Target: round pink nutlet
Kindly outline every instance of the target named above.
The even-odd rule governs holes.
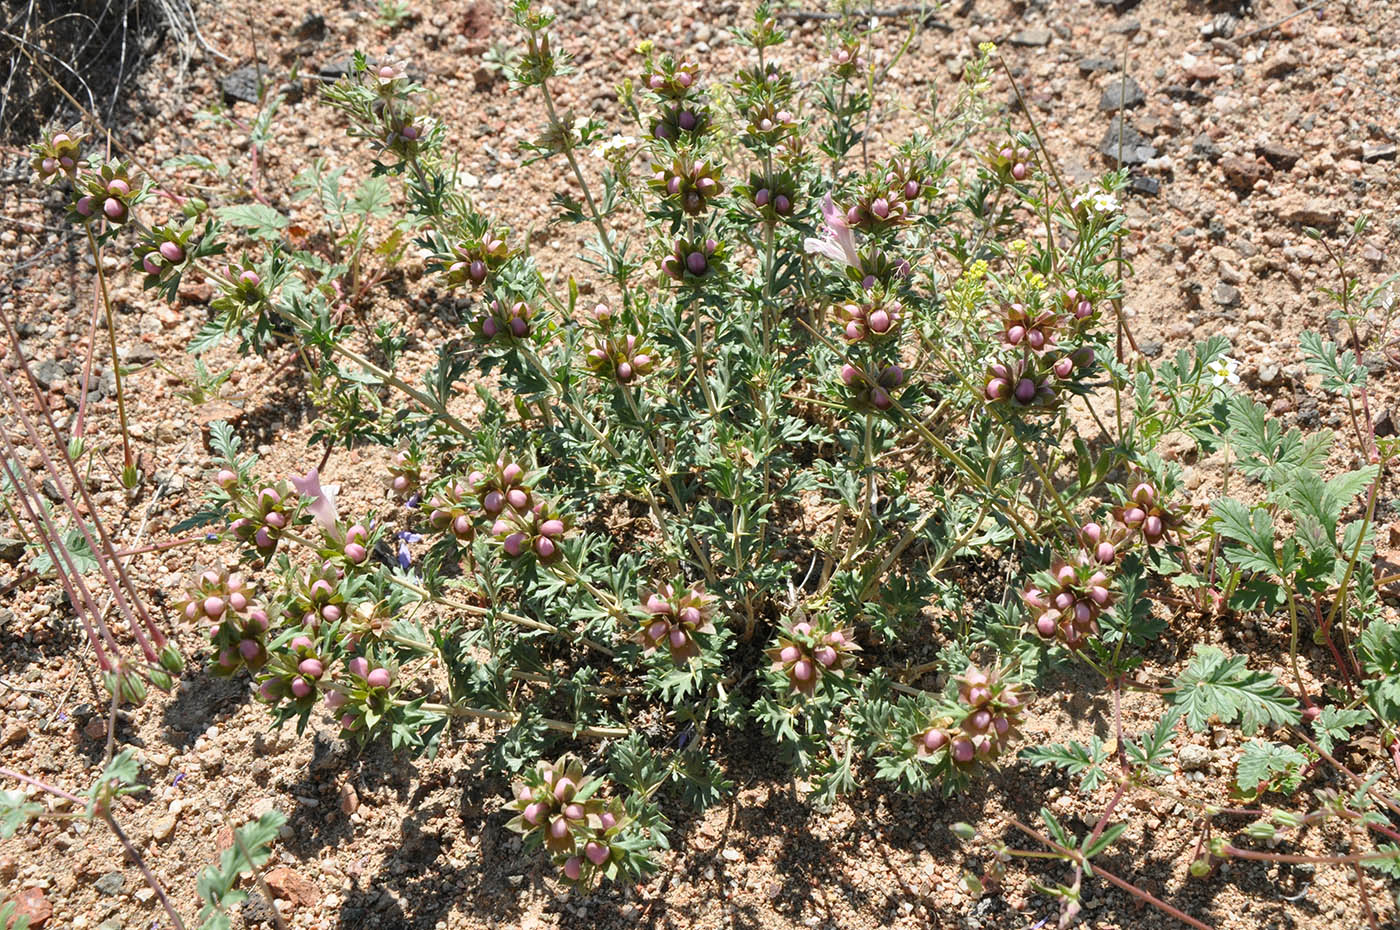
[[[344,714],[339,721],[342,729],[349,730],[354,729],[356,726],[358,721],[356,716],[352,714]]]
[[[787,215],[791,210],[791,202],[790,198],[782,194],[778,194],[774,200],[774,208],[777,213],[781,215]]]
[[[312,640],[308,636],[302,635],[298,635],[291,640],[289,644],[291,649],[296,650],[311,649],[314,645]]]
[[[342,615],[341,609],[337,605],[331,604],[321,607],[321,616],[325,621],[333,623],[339,620]]]
[[[168,240],[161,243],[159,250],[160,254],[168,261],[174,263],[178,263],[184,260],[185,254],[183,249],[178,243]]]
[[[1096,547],[1096,557],[1099,562],[1106,564],[1113,562],[1116,556],[1116,549],[1111,543],[1103,542]]]
[[[483,320],[481,325],[483,335],[489,338],[493,338],[498,333],[499,329],[497,324],[494,318],[488,317]]]
[[[313,679],[320,678],[324,670],[322,662],[318,659],[314,658],[308,658],[301,661],[298,665],[298,671],[303,675]]]
[[[564,523],[557,519],[552,519],[543,522],[540,526],[540,530],[541,534],[547,537],[556,538],[563,535],[565,531]]]
[[[840,370],[840,376],[843,382],[848,386],[855,383],[859,375],[859,371],[853,366],[849,364],[843,364]]]
[[[647,628],[647,635],[650,640],[654,642],[658,642],[666,635],[669,625],[664,621],[658,620],[651,623]]]
[[[521,553],[525,538],[524,534],[516,532],[508,535],[504,540],[502,545],[507,554],[512,557],[518,557]]]
[[[1130,526],[1136,526],[1142,523],[1146,517],[1146,513],[1139,507],[1134,506],[1126,508],[1123,512],[1123,519],[1126,524]]]
[[[811,680],[815,673],[815,667],[810,659],[805,657],[800,659],[793,665],[792,670],[793,675],[798,681],[805,682]]]
[[[795,663],[801,655],[800,650],[795,646],[789,645],[782,648],[779,655],[780,660],[784,663]]]
[[[118,197],[124,196],[130,193],[130,188],[126,181],[119,178],[113,178],[106,186],[106,190],[108,194]]]
[[[825,667],[831,667],[836,663],[838,656],[837,650],[828,645],[824,645],[815,650],[814,655],[817,661]]]
[[[452,530],[454,534],[460,537],[464,537],[469,535],[472,528],[472,524],[470,518],[465,514],[460,514],[452,522]]]
[[[127,210],[126,206],[118,198],[110,197],[103,202],[103,212],[110,218],[114,220],[119,220],[124,216]]]
[[[946,744],[948,739],[946,734],[941,730],[933,729],[928,731],[924,734],[923,741],[924,747],[930,751],[935,751],[942,748]]]
[[[617,817],[611,812],[605,812],[600,815],[599,819],[601,824],[604,829],[611,829],[617,822]]]
[[[688,636],[684,629],[677,627],[671,629],[669,636],[669,642],[672,648],[677,649],[682,649],[688,641]]]
[[[160,275],[163,269],[159,252],[153,251],[146,254],[142,259],[142,267],[149,275]]]
[[[261,684],[259,688],[259,695],[264,701],[271,702],[275,702],[278,696],[277,694],[276,681],[269,679]]]
[[[218,620],[223,614],[226,608],[225,602],[222,598],[215,596],[211,596],[204,599],[202,606],[204,614],[213,620]]]
[[[387,688],[391,681],[389,671],[381,667],[373,670],[365,677],[366,682],[370,687],[377,688]]]
[[[570,804],[565,807],[563,812],[565,817],[570,820],[581,820],[584,816],[585,811],[581,804]]]
[[[348,662],[348,668],[351,674],[361,678],[365,678],[369,671],[369,666],[366,658],[357,656]]]
[[[517,511],[522,512],[526,510],[529,504],[529,496],[527,492],[521,488],[511,488],[508,492],[506,496],[507,501],[511,507]]]
[[[261,651],[261,646],[257,641],[249,639],[245,639],[240,641],[238,649],[241,656],[247,661],[252,661],[256,659]]]
[[[538,556],[544,559],[548,559],[553,557],[557,550],[556,544],[551,540],[545,537],[538,537],[534,544],[534,549]]]
[[[590,841],[585,848],[585,853],[588,859],[596,866],[600,866],[610,858],[610,849],[605,845],[594,841]]]
[[[573,780],[567,777],[564,777],[557,780],[554,786],[553,794],[556,799],[562,802],[571,800],[576,792],[577,787]]]
[[[1056,615],[1052,613],[1045,613],[1040,616],[1036,622],[1036,628],[1038,633],[1043,637],[1049,638],[1054,636],[1056,628]]]
[[[344,552],[347,559],[354,564],[358,564],[362,563],[366,560],[368,553],[365,547],[358,543],[351,543],[346,545]]]
[[[975,753],[975,748],[972,742],[966,739],[961,738],[953,741],[951,751],[954,761],[961,764],[965,764],[972,761]]]
[[[568,879],[576,881],[580,878],[582,869],[582,864],[579,857],[575,856],[567,859],[564,864],[563,869],[564,873]]]
[[[889,313],[883,309],[876,309],[868,316],[868,325],[873,332],[880,334],[887,332],[891,324],[891,319]]]
[[[93,198],[90,196],[83,196],[76,201],[74,206],[75,212],[84,217],[90,217],[94,214]]]
[[[1024,164],[1018,163],[1013,166],[1011,173],[1014,179],[1020,181],[1026,179],[1028,172],[1027,168]]]
[[[526,822],[532,825],[538,825],[541,818],[548,810],[547,805],[542,802],[537,801],[527,805],[522,811],[522,815]]]
[[[299,676],[294,678],[291,683],[291,689],[293,696],[299,699],[307,697],[313,690],[312,686],[303,678]]]
[[[349,698],[343,691],[332,690],[326,693],[325,701],[327,705],[332,711],[337,710],[348,702]]]
[[[686,265],[689,271],[695,275],[700,275],[704,273],[707,267],[707,262],[706,258],[701,252],[693,251],[686,257]]]

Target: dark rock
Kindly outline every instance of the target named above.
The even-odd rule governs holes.
[[[1160,181],[1155,178],[1139,175],[1134,175],[1131,179],[1129,185],[1129,190],[1134,193],[1152,197],[1157,196],[1160,190]]]
[[[1271,174],[1268,164],[1259,159],[1236,156],[1220,160],[1226,182],[1237,189],[1250,190],[1260,180]]]
[[[1298,400],[1298,409],[1296,415],[1296,422],[1299,427],[1308,428],[1317,426],[1320,421],[1318,402],[1316,398],[1310,395],[1302,394]]]
[[[1233,307],[1239,304],[1241,295],[1237,288],[1224,282],[1218,282],[1212,292],[1212,299],[1218,305],[1224,307]]]
[[[1118,70],[1119,64],[1115,60],[1105,57],[1085,57],[1078,62],[1078,68],[1081,74],[1086,76],[1100,72],[1112,72]]]
[[[49,359],[39,363],[34,369],[35,378],[42,387],[47,390],[57,381],[61,381],[66,377],[66,373],[62,365],[56,360]]]
[[[1376,418],[1373,424],[1375,436],[1384,438],[1396,435],[1396,423],[1394,414],[1390,409],[1386,409]]]
[[[1144,356],[1155,358],[1161,354],[1164,345],[1158,340],[1147,339],[1139,341],[1138,345],[1140,350]]]
[[[1118,162],[1121,144],[1121,165],[1140,165],[1153,158],[1159,153],[1132,125],[1123,125],[1116,115],[1111,121],[1109,128],[1100,144],[1099,152],[1111,161]]]
[[[1013,34],[1010,38],[1011,44],[1026,47],[1042,47],[1048,45],[1054,36],[1051,30],[1045,27],[1032,27]]]
[[[226,101],[239,101],[257,104],[260,99],[260,90],[263,80],[256,66],[250,65],[238,68],[221,79],[220,86]]]
[[[1112,33],[1128,36],[1132,36],[1138,33],[1141,29],[1141,24],[1138,19],[1131,17],[1127,17],[1109,25],[1108,31]]]
[[[319,39],[325,36],[326,24],[324,16],[318,13],[309,13],[295,30],[294,35],[301,39]]]
[[[1258,151],[1273,167],[1285,170],[1291,169],[1303,155],[1297,150],[1278,143],[1270,142],[1260,147]]]
[[[1146,100],[1140,85],[1130,75],[1119,78],[1115,78],[1105,86],[1098,105],[1100,110],[1108,112],[1117,111],[1121,108],[1128,109],[1142,105]]]
[[[322,64],[317,71],[317,76],[326,82],[334,82],[353,73],[354,60],[353,56],[347,55]]]
[[[1192,156],[1214,162],[1222,156],[1222,150],[1208,134],[1200,133],[1193,139],[1191,152]]]
[[[1228,39],[1234,36],[1240,22],[1239,18],[1228,12],[1223,12],[1218,14],[1200,28],[1200,32],[1203,37],[1210,38],[1216,36]]]
[[[112,896],[120,895],[125,887],[126,879],[123,873],[119,871],[110,871],[101,876],[93,882],[93,887],[101,894]]]
[[[1094,0],[1098,5],[1111,7],[1116,12],[1120,14],[1136,6],[1140,0]]]
[[[1177,84],[1178,85],[1168,85],[1162,88],[1162,92],[1172,99],[1180,100],[1194,104],[1203,104],[1210,100],[1209,96],[1189,86]]]

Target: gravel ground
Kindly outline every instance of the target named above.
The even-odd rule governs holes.
[[[1019,763],[953,802],[864,790],[825,814],[810,810],[789,775],[744,740],[733,748],[734,801],[699,816],[676,810],[675,850],[648,884],[569,897],[503,827],[504,782],[483,770],[486,734],[474,722],[456,727],[434,761],[393,757],[384,746],[348,747],[323,718],[302,738],[273,731],[243,682],[209,679],[194,660],[174,697],[157,696],[119,721],[117,740],[141,756],[150,791],[125,802],[118,817],[186,915],[195,913],[194,874],[230,843],[230,827],[275,806],[290,817],[267,877],[291,927],[913,927],[1022,928],[1052,924],[1056,906],[1032,884],[1068,880],[1059,870],[1013,869],[1000,893],[974,898],[961,885],[963,870],[976,867],[946,829],[951,821],[1033,816],[1042,803],[1082,831],[1107,801]],[[948,89],[980,41],[999,42],[1061,171],[1079,181],[1104,171],[1119,148],[1111,126],[1122,96],[1125,151],[1137,174],[1127,208],[1134,275],[1126,304],[1139,346],[1155,357],[1217,332],[1232,339],[1246,390],[1292,426],[1340,427],[1343,416],[1306,373],[1296,346],[1302,330],[1336,331],[1319,288],[1334,282],[1323,251],[1302,229],[1319,225],[1335,243],[1363,212],[1374,220],[1348,257],[1371,285],[1395,271],[1400,235],[1396,165],[1400,6],[1388,0],[1321,3],[1267,30],[1299,8],[1274,0],[1243,7],[1172,0],[1007,3],[971,0],[921,31],[888,80],[903,93],[878,100],[873,146],[900,135],[919,115],[906,102]],[[491,2],[423,4],[396,30],[378,21],[373,6],[229,1],[197,4],[208,40],[229,62],[199,51],[183,76],[172,50],[161,50],[131,87],[116,135],[146,167],[193,152],[249,170],[249,137],[195,119],[248,83],[233,73],[258,59],[289,93],[256,184],[274,206],[311,226],[308,205],[288,201],[289,182],[313,157],[366,172],[369,159],[311,91],[354,48],[412,61],[435,92],[477,204],[528,233],[543,268],[597,286],[580,257],[588,229],[547,227],[547,200],[569,186],[554,164],[523,165],[519,143],[537,133],[542,114],[482,65],[492,43],[514,41],[508,18]],[[234,369],[223,397],[195,407],[178,395],[193,366],[183,349],[205,318],[209,287],[191,281],[173,309],[142,293],[134,276],[112,266],[135,441],[160,492],[127,499],[108,466],[94,469],[95,499],[126,548],[170,539],[173,526],[196,509],[210,463],[202,427],[234,417],[273,473],[304,469],[313,418],[297,368],[216,350],[208,366]],[[77,791],[99,770],[106,733],[95,669],[54,585],[22,583],[0,597],[0,752],[8,765]],[[1238,863],[1201,882],[1186,874],[1198,831],[1165,800],[1129,808],[1129,829],[1105,864],[1216,928],[1363,927],[1355,875],[1342,868],[1293,869]],[[19,323],[25,352],[56,410],[71,415],[78,403],[95,286],[94,267],[47,195],[27,184],[27,157],[12,147],[0,155],[0,303]],[[138,874],[102,827],[48,820],[0,844],[0,887],[47,927],[148,928],[165,917]],[[636,43],[646,36],[723,74],[745,59],[725,30],[749,15],[747,4],[559,4],[559,31],[578,61],[563,103],[620,124],[615,84],[637,71]],[[1224,627],[1184,615],[1150,657],[1146,675],[1175,673],[1193,642],[1217,642],[1276,666],[1287,659],[1287,624],[1239,623]],[[1027,742],[1105,736],[1106,697],[1087,679],[1040,696]],[[415,259],[374,312],[416,324],[415,363],[424,364],[453,307],[434,293]],[[1217,802],[1232,783],[1236,735],[1202,734],[1179,754],[1175,790]],[[231,552],[198,546],[134,555],[129,563],[156,608],[196,565],[219,565]],[[1086,884],[1085,927],[1148,928],[1180,925],[1100,882]],[[325,470],[354,508],[382,506],[379,451],[335,453]],[[1362,329],[1379,422],[1400,417],[1400,353]],[[89,390],[89,435],[116,436],[109,358],[100,351]],[[810,75],[823,50],[820,23],[798,22],[783,59]],[[1400,498],[1391,475],[1382,491],[1382,558],[1400,562]],[[1194,507],[1214,497],[1220,462],[1204,459],[1186,469]],[[1124,707],[1128,730],[1152,724],[1160,702],[1137,694]],[[1358,770],[1376,766],[1380,748],[1358,740],[1344,761]],[[266,905],[254,895],[234,924],[269,926]],[[875,41],[875,60],[887,60],[905,34],[894,24]],[[1303,848],[1337,849],[1346,836],[1319,830]],[[1368,877],[1373,902],[1393,920],[1390,891]],[[999,74],[993,96],[1013,117],[1011,85]],[[186,656],[208,654],[194,631],[181,632]],[[18,563],[0,561],[0,590],[16,578]],[[228,112],[246,124],[256,108],[234,100]],[[119,462],[119,446],[109,441],[98,462]],[[1310,787],[1340,786],[1321,774]]]

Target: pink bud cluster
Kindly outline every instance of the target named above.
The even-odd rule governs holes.
[[[530,332],[530,322],[533,312],[529,305],[522,300],[508,301],[497,298],[491,301],[472,325],[473,330],[482,338],[489,341],[499,339],[506,341],[526,338]]]
[[[187,253],[177,237],[171,236],[157,241],[144,241],[138,249],[140,267],[149,276],[158,279],[164,276],[166,272],[184,262]]]
[[[770,144],[779,138],[795,131],[798,124],[793,113],[779,104],[766,102],[753,108],[748,114],[749,120],[747,130],[750,135]]]
[[[654,351],[636,336],[631,334],[610,336],[600,334],[595,336],[593,344],[586,354],[586,363],[589,369],[602,378],[629,385],[640,377],[651,373],[655,364]]]
[[[675,242],[672,254],[665,257],[661,263],[662,271],[669,277],[676,281],[694,286],[703,282],[713,273],[718,272],[720,265],[720,244],[714,239],[692,240],[681,238]]]
[[[992,162],[995,171],[1005,180],[1010,180],[1018,182],[1024,181],[1030,176],[1033,166],[1033,153],[1027,148],[1023,146],[1005,146],[995,151]]]
[[[1111,559],[1108,564],[1100,560],[1101,555],[1117,555],[1110,544],[1107,551],[1100,546],[1105,540],[1088,528],[1097,525],[1091,524],[1084,530],[1085,539],[1100,538],[1093,551],[1081,549],[1069,559],[1056,558],[1048,571],[1037,574],[1036,583],[1024,590],[1021,596],[1031,614],[1037,634],[1047,640],[1057,640],[1071,650],[1082,648],[1098,631],[1098,617],[1114,600]]]
[[[585,773],[582,764],[576,757],[566,755],[554,763],[542,762],[513,787],[514,798],[506,807],[519,813],[506,826],[527,837],[535,836],[551,854],[566,880],[585,885],[593,876],[606,869],[610,861],[622,854],[617,844],[628,816],[619,800],[605,801],[598,796],[597,787]]]
[[[877,375],[872,379],[855,366],[848,363],[842,366],[840,370],[841,381],[852,391],[852,405],[858,409],[874,409],[882,413],[894,407],[891,393],[903,384],[905,376],[903,368],[898,363],[882,367]]]
[[[361,524],[355,523],[347,529],[341,541],[342,545],[342,552],[346,560],[353,565],[361,565],[366,561],[369,555],[370,534],[367,528]]]
[[[659,168],[651,177],[649,184],[668,199],[675,201],[686,214],[693,216],[703,213],[711,201],[724,191],[724,187],[719,178],[720,168],[707,160],[696,161],[687,154],[681,152],[673,158],[670,164]]]
[[[999,335],[1000,340],[1006,347],[1014,349],[1021,348],[1041,356],[1055,347],[1055,333],[1060,320],[1054,309],[1035,310],[1020,302],[1012,302],[1002,305],[1002,326]]]
[[[291,587],[291,598],[290,609],[294,616],[300,616],[303,627],[312,631],[318,630],[323,623],[336,623],[344,617],[347,609],[347,599],[343,589],[341,571],[333,562],[325,561],[311,567],[304,575],[299,576]]]
[[[253,602],[253,587],[241,574],[206,570],[188,587],[186,597],[177,607],[187,621],[208,623],[211,629],[211,640],[216,654],[214,673],[230,677],[240,668],[245,666],[254,671],[262,667],[268,656],[265,644],[270,623],[267,611]]]
[[[652,593],[643,597],[643,608],[646,612],[632,638],[648,653],[666,647],[674,663],[681,664],[700,654],[696,633],[709,634],[716,632],[712,617],[715,598],[706,592],[702,584],[687,586],[667,583],[660,586]]]
[[[357,730],[363,723],[366,710],[373,708],[381,712],[387,707],[389,700],[389,690],[396,677],[389,668],[373,664],[366,657],[357,656],[350,659],[346,665],[350,678],[348,682],[338,682],[326,689],[325,703],[330,712],[339,714],[338,722],[344,731]]]
[[[42,141],[32,146],[33,155],[31,165],[41,181],[50,182],[63,177],[73,179],[76,175],[80,150],[81,137],[76,130],[55,132]]]
[[[1023,707],[1023,702],[1014,685],[1004,682],[998,669],[987,672],[971,666],[957,679],[959,708],[954,716],[941,718],[942,725],[936,723],[914,737],[914,745],[919,757],[934,757],[946,752],[947,758],[957,766],[994,762],[1015,736]]]
[[[130,218],[130,206],[138,193],[124,163],[110,162],[97,173],[81,177],[75,186],[76,199],[72,205],[72,212],[81,223],[104,218],[113,226],[120,226]]]
[[[844,324],[844,335],[848,343],[881,341],[897,332],[903,309],[899,301],[892,298],[878,298],[873,301],[860,304],[849,302],[839,306],[839,315]]]
[[[1152,546],[1161,543],[1168,531],[1175,529],[1183,522],[1180,517],[1166,508],[1153,484],[1144,478],[1138,477],[1131,485],[1125,502],[1113,510],[1114,517],[1129,531],[1137,533],[1146,545]]]
[[[507,556],[513,559],[532,554],[546,564],[555,562],[563,557],[562,540],[568,528],[561,514],[545,501],[538,501],[529,509],[520,512],[512,507],[505,509],[495,521],[490,531]]]
[[[679,100],[697,90],[699,66],[696,62],[689,60],[674,62],[669,59],[665,59],[648,67],[642,76],[643,86],[662,97]]]
[[[480,286],[510,258],[510,252],[506,243],[506,231],[502,229],[478,237],[474,237],[458,245],[449,260],[443,263],[444,272],[450,287],[467,286],[475,288]]]
[[[750,181],[751,199],[754,205],[766,216],[786,217],[792,214],[794,194],[789,179],[781,176],[770,180],[756,177]]]
[[[806,620],[798,620],[779,635],[777,643],[765,652],[771,663],[770,669],[785,676],[790,688],[811,697],[823,676],[842,677],[845,668],[854,661],[854,653],[861,650],[849,630],[833,630],[816,627]]]
[[[851,41],[841,45],[834,50],[829,57],[829,61],[832,72],[838,77],[844,80],[851,80],[859,77],[864,67],[865,62],[860,53],[860,47],[858,42]]]
[[[421,464],[416,454],[409,450],[398,450],[388,468],[388,484],[390,492],[400,501],[406,500],[418,492],[422,484]]]
[[[298,507],[299,497],[286,481],[258,489],[249,500],[243,500],[243,509],[230,524],[230,529],[239,540],[252,544],[262,558],[270,557],[276,548],[282,532],[289,527]],[[238,477],[228,469],[222,469],[216,477],[218,484],[230,491],[238,486]]]
[[[710,123],[710,117],[708,109],[696,103],[687,101],[681,101],[663,107],[660,115],[651,123],[652,138],[673,142],[679,139],[682,133],[698,136],[703,133]]]
[[[272,704],[288,699],[308,707],[314,702],[322,679],[327,669],[327,664],[311,637],[302,634],[294,637],[266,668],[259,682],[258,695],[262,701]]]
[[[467,484],[460,481],[454,481],[442,488],[428,503],[431,508],[429,521],[433,528],[442,532],[450,532],[459,542],[468,543],[475,537],[475,522],[472,511],[471,500],[472,493]]]

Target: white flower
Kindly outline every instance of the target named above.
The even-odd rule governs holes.
[[[605,140],[597,145],[593,151],[593,155],[601,159],[610,160],[637,142],[635,137],[615,134],[609,139]]]
[[[1238,362],[1229,356],[1222,356],[1207,366],[1213,385],[1218,387],[1227,384],[1239,384],[1240,378],[1237,372]]]
[[[1108,191],[1100,189],[1078,194],[1074,199],[1072,205],[1076,209],[1085,206],[1092,212],[1102,215],[1111,215],[1119,211],[1119,204],[1117,198]]]

